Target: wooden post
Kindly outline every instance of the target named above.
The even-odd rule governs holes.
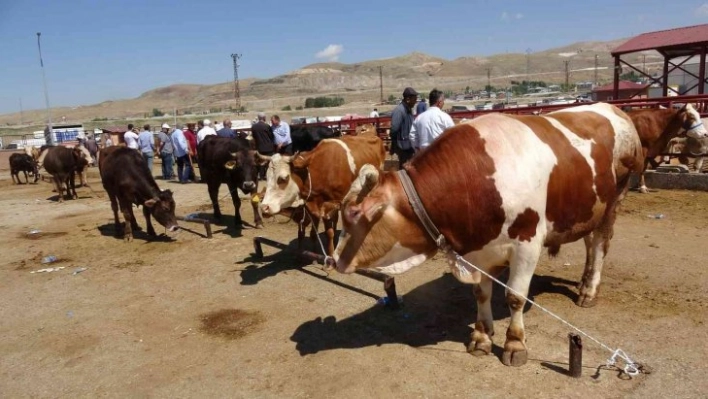
[[[576,378],[580,378],[582,373],[582,340],[580,336],[569,332],[569,373],[571,377]]]

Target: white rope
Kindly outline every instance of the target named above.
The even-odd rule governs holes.
[[[309,211],[307,207],[307,203],[312,193],[312,183],[309,168],[306,168],[307,172],[307,177],[309,189],[308,194],[304,201],[303,208],[304,214],[300,221],[300,230],[304,232],[304,228],[305,214],[309,218],[313,228],[315,228],[315,235],[319,243],[322,253],[324,256],[324,262],[325,268],[328,264],[328,260],[332,259],[328,254],[320,237],[315,226],[314,219]]]
[[[613,354],[607,361],[607,366],[614,366],[617,362],[618,357],[624,361],[625,365],[623,371],[630,376],[637,376],[640,372],[640,365],[634,362],[621,348],[613,349],[600,341],[562,318],[551,311],[522,294],[480,268],[464,259],[462,256],[453,251],[454,256],[456,260],[472,267],[484,275],[513,293],[523,298],[530,303],[579,333],[593,341],[606,350]]]

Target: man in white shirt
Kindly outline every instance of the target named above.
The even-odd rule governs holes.
[[[198,145],[201,141],[203,141],[206,136],[211,135],[217,135],[216,131],[211,127],[211,122],[208,118],[203,121],[203,127],[198,131],[197,136],[197,141]]]
[[[430,108],[418,115],[413,123],[410,133],[410,141],[417,152],[429,146],[444,130],[454,126],[454,123],[450,115],[443,111],[444,101],[444,93],[434,88],[429,95]]]
[[[124,140],[126,144],[127,147],[133,149],[137,150],[138,148],[138,135],[134,128],[133,124],[129,124],[128,126],[128,130],[125,132],[124,136]]]
[[[370,113],[369,117],[372,118],[378,118],[379,116],[379,112],[378,114],[377,108],[374,108],[372,112]]]

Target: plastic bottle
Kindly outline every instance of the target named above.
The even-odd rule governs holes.
[[[53,255],[49,255],[49,256],[44,257],[41,262],[42,264],[46,264],[55,262],[57,259],[57,257]]]

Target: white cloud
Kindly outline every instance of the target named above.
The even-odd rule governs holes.
[[[337,61],[340,55],[343,51],[343,46],[340,44],[330,44],[324,49],[316,53],[314,57],[325,59],[328,61]]]
[[[708,3],[704,3],[696,9],[695,12],[694,12],[697,17],[703,18],[708,17]]]
[[[501,13],[500,19],[503,21],[509,21],[513,19],[519,20],[523,18],[525,16],[521,13],[518,13],[512,14],[505,11]]]

